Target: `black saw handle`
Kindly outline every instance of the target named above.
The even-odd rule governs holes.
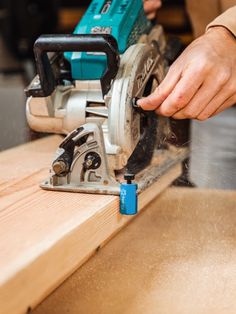
[[[37,71],[39,78],[39,85],[35,81],[26,91],[26,95],[36,97],[46,97],[52,94],[56,86],[56,83],[48,55],[49,52],[102,52],[106,54],[107,58],[107,68],[101,79],[101,83],[103,94],[104,96],[109,91],[112,79],[116,76],[118,70],[120,58],[119,55],[117,41],[112,35],[104,34],[99,35],[75,34],[71,34],[69,35],[41,35],[36,41],[34,45],[34,49]]]

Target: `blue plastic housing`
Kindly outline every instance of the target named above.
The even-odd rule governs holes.
[[[149,32],[151,28],[151,24],[146,17],[143,8],[143,0],[93,0],[80,22],[74,30],[74,34],[111,34],[117,41],[120,54],[124,53],[127,48],[138,41],[141,35]],[[83,53],[75,52],[71,53],[69,52],[65,54],[66,59],[70,62],[71,66],[73,80],[96,80],[101,78],[107,66],[106,55],[99,53]]]
[[[137,184],[133,183],[129,184],[125,183],[122,183],[120,189],[120,213],[124,215],[133,215],[137,214],[138,209],[137,194],[137,188],[138,188]]]

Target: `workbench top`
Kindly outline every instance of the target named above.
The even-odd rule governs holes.
[[[126,314],[232,314],[236,314],[236,192],[224,191],[214,191],[180,188],[170,188],[157,199],[152,202],[142,214],[133,221],[71,277],[33,312],[33,314]]]

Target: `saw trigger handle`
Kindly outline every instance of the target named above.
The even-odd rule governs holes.
[[[48,54],[50,52],[77,52],[104,53],[107,57],[107,68],[100,80],[103,94],[106,95],[110,88],[111,82],[117,74],[119,66],[120,57],[119,56],[117,40],[112,35],[106,34],[83,34],[79,35],[75,34],[70,35],[41,35],[36,41],[34,45],[34,51],[38,76],[39,76],[39,82],[35,81],[26,91],[27,96],[40,97],[46,97],[51,95],[57,85]]]

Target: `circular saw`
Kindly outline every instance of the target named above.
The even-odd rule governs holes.
[[[142,0],[132,1],[92,1],[92,2],[81,21],[76,28],[74,34],[68,35],[43,35],[35,42],[34,49],[38,74],[26,90],[27,98],[27,119],[32,129],[42,132],[57,133],[66,135],[55,154],[50,171],[50,177],[40,186],[46,189],[78,192],[116,194],[120,194],[120,185],[126,173],[136,174],[139,192],[151,184],[169,167],[178,162],[180,157],[173,156],[167,148],[166,141],[169,132],[168,119],[157,117],[154,112],[145,112],[136,106],[137,99],[149,95],[165,76],[167,65],[164,56],[166,44],[161,26],[153,26],[145,17]]]

